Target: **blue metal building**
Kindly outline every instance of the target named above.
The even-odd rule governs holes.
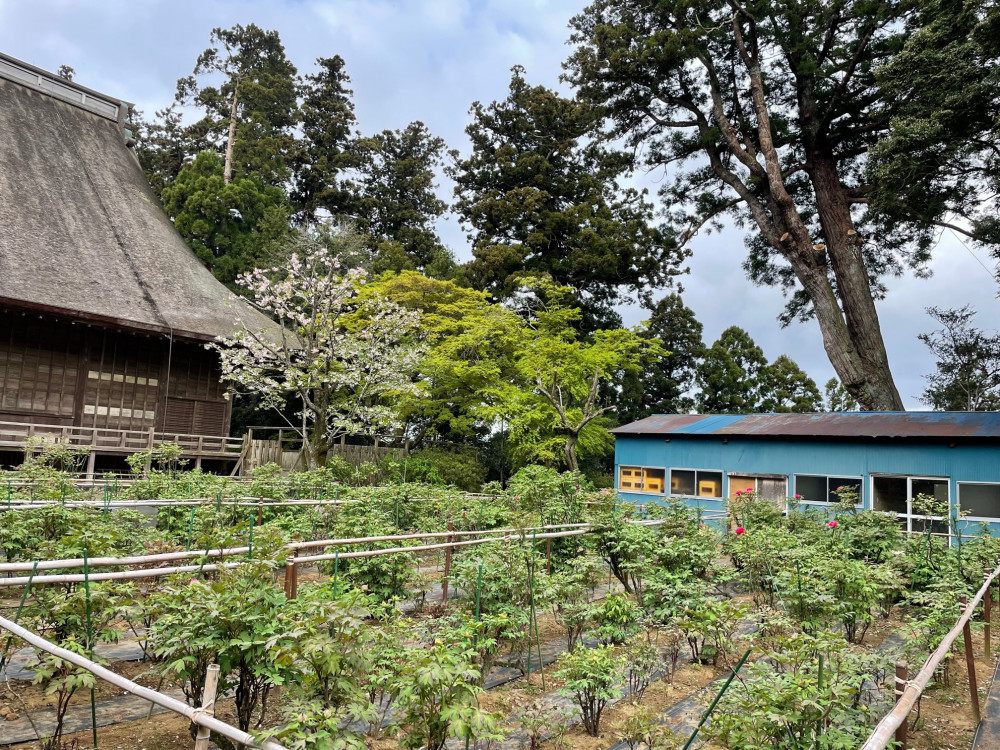
[[[723,510],[727,498],[750,487],[763,497],[781,501],[797,495],[804,506],[829,507],[838,500],[834,492],[845,485],[858,488],[860,507],[899,514],[902,527],[921,532],[929,522],[934,531],[947,532],[950,519],[957,519],[963,534],[984,521],[1000,534],[1000,412],[849,412],[818,414],[692,415],[657,415],[611,430],[616,436],[616,487],[625,498],[640,503],[678,497],[705,510]],[[947,503],[949,515],[922,515],[912,501],[922,493]]]

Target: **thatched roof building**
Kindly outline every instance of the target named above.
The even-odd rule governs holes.
[[[278,332],[277,325],[236,297],[205,268],[175,230],[149,186],[131,146],[128,118],[130,105],[0,54],[0,447],[12,444],[13,422],[162,434],[156,440],[171,439],[169,434],[228,435],[230,411],[219,376],[218,357],[203,344],[242,325]]]
[[[129,146],[126,119],[129,105],[0,55],[0,302],[133,328],[204,340],[230,333],[239,322],[238,312],[252,325],[267,326],[266,319],[244,303],[233,301],[228,290],[200,263],[162,210]]]

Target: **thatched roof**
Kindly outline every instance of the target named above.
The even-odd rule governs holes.
[[[170,333],[183,338],[209,339],[230,333],[239,324],[277,331],[276,325],[238,299],[205,268],[175,230],[149,186],[135,156],[126,143],[124,122],[128,104],[92,91],[0,54],[0,303],[133,328]]]

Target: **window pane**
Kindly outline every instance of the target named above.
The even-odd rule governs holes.
[[[958,488],[960,508],[962,512],[968,512],[970,516],[1000,519],[1000,484],[985,485],[973,484],[959,484]]]
[[[683,470],[671,470],[671,480],[670,493],[674,495],[687,495],[691,496],[695,495],[695,472]]]
[[[802,500],[806,501],[821,502],[827,502],[827,478],[822,476],[795,475],[795,485],[796,493],[802,496]]]
[[[830,477],[828,482],[829,486],[829,502],[834,503],[839,502],[839,497],[833,493],[841,487],[845,489],[854,488],[858,493],[858,498],[857,502],[861,503],[861,491],[860,493],[861,480],[856,478],[850,478]]]
[[[709,497],[718,498],[722,497],[722,472],[709,472],[699,471],[697,474],[697,495],[700,497]]]
[[[923,495],[933,497],[935,509],[930,512],[934,515],[944,516],[948,515],[948,482],[945,480],[913,479],[911,483],[911,500],[916,500],[919,495]],[[914,507],[913,514],[919,514],[918,508]]]
[[[619,488],[623,490],[640,490],[642,486],[641,471],[640,467],[630,467],[620,466]]]
[[[643,487],[644,491],[661,493],[664,492],[665,482],[665,469],[643,469]]]
[[[873,481],[873,510],[901,514],[907,513],[907,481],[905,477],[875,477]]]

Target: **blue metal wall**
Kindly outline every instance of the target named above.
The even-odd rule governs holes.
[[[692,439],[672,436],[618,437],[616,441],[615,483],[617,487],[620,465],[673,469],[698,469],[737,474],[779,474],[788,476],[789,494],[794,493],[794,474],[803,474],[862,477],[863,507],[871,508],[871,474],[894,474],[930,477],[950,477],[950,500],[957,503],[957,482],[1000,482],[1000,447],[983,445],[924,445],[881,443],[788,442],[751,440],[730,437],[725,444],[722,438]],[[722,510],[726,501],[705,498],[691,498],[690,503],[711,510]],[[657,498],[652,493],[621,493],[634,502],[643,503]],[[739,487],[729,488],[728,477],[724,475],[723,495],[727,497]],[[1000,533],[999,523],[994,525],[994,533]],[[962,522],[962,526],[973,526],[973,522]]]

